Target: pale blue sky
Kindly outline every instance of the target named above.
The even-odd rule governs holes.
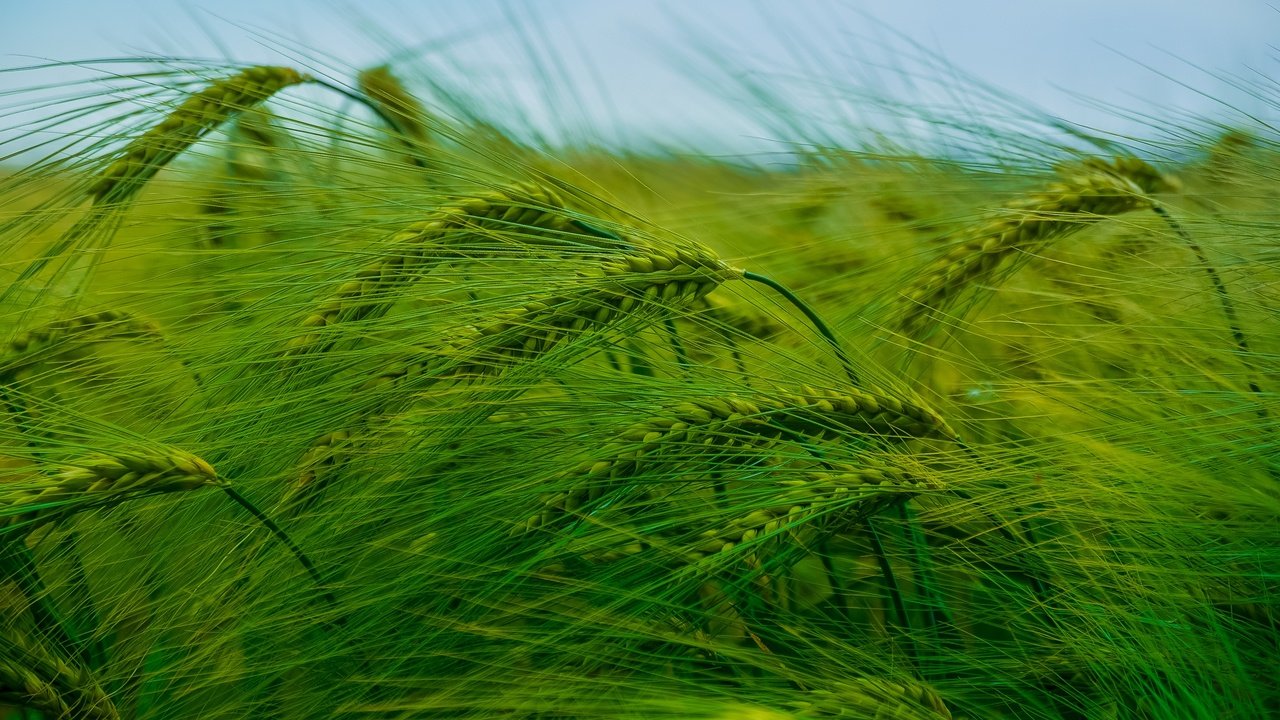
[[[405,46],[446,46],[444,53],[467,67],[464,85],[488,96],[501,96],[534,125],[544,125],[551,111],[569,128],[589,127],[603,139],[664,134],[723,140],[726,147],[787,132],[746,116],[741,106],[715,97],[734,95],[697,53],[715,47],[733,71],[764,70],[786,78],[801,114],[818,126],[859,111],[850,90],[889,94],[918,103],[965,104],[968,92],[946,95],[961,84],[938,79],[960,70],[1068,120],[1135,134],[1135,124],[1078,97],[1122,107],[1231,118],[1221,100],[1248,111],[1269,112],[1274,109],[1203,71],[1238,76],[1250,84],[1275,75],[1280,9],[1260,0],[1074,0],[1070,2],[905,0],[750,2],[703,0],[680,2],[554,0],[497,2],[474,0],[327,2],[284,0],[159,1],[0,0],[0,67],[31,64],[29,57],[69,60],[155,53],[264,62],[326,54],[349,68],[385,61],[387,44],[376,39],[379,32]],[[926,71],[936,82],[909,86],[906,73],[923,71],[896,32],[945,59],[945,66]],[[579,101],[571,101],[562,86],[545,93],[531,56],[551,75],[567,74]],[[529,36],[552,39],[530,55],[512,25],[530,28]],[[0,73],[0,93],[31,82],[26,73]],[[444,73],[441,55],[426,55]]]

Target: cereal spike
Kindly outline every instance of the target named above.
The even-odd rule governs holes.
[[[693,564],[725,555],[724,548],[728,545],[735,548],[753,543],[750,550],[742,553],[742,558],[750,567],[759,567],[764,555],[797,536],[802,525],[827,533],[844,531],[898,503],[906,501],[928,487],[926,483],[897,468],[869,463],[866,468],[844,467],[789,477],[780,482],[775,505],[757,509],[725,525],[703,530],[687,559]]]
[[[0,642],[0,698],[37,710],[49,718],[82,718],[86,720],[118,720],[119,715],[110,699],[88,671],[58,657],[47,649],[20,634],[12,624],[7,624]]]
[[[427,112],[423,106],[404,86],[385,64],[362,71],[358,77],[359,88],[381,111],[386,117],[395,123],[395,130],[411,140],[416,146],[425,147],[431,143],[431,135],[426,122]]]
[[[452,372],[471,375],[495,374],[514,364],[541,356],[568,338],[608,325],[635,312],[643,303],[660,304],[664,307],[688,307],[724,282],[740,277],[739,271],[710,256],[681,255],[678,263],[656,251],[649,254],[639,254],[603,264],[596,274],[586,277],[583,286],[563,293],[541,297],[492,318],[484,326],[459,328],[438,349],[434,360],[443,361],[453,368]]]
[[[536,298],[517,308],[492,316],[482,326],[457,326],[440,341],[415,353],[411,359],[385,367],[362,386],[361,391],[384,390],[424,375],[440,378],[466,378],[498,375],[512,367],[537,359],[571,338],[608,326],[638,311],[642,303],[657,303],[666,308],[690,306],[727,280],[741,277],[742,272],[697,249],[624,256],[602,264],[597,271],[584,277],[582,286],[563,293]],[[299,473],[284,502],[290,506],[302,505],[313,488],[323,487],[316,475],[336,463],[334,456],[354,428],[345,432],[327,434],[316,441],[305,453]]]
[[[1172,182],[1149,165],[1135,158],[1122,158],[1109,163],[1099,160],[1088,160],[1062,181],[1010,203],[1000,212],[966,233],[967,239],[926,268],[902,294],[906,305],[900,322],[903,329],[916,329],[928,318],[942,312],[953,299],[972,286],[987,281],[1006,258],[1074,232],[1108,217],[1151,206],[1147,193],[1171,187]]]
[[[557,233],[576,233],[580,232],[565,214],[563,200],[554,190],[526,183],[460,200],[437,210],[427,218],[400,230],[391,237],[392,249],[381,259],[357,272],[355,278],[342,284],[306,316],[300,324],[312,330],[378,316],[394,303],[396,290],[417,280],[435,264],[458,257],[458,250],[451,242],[470,232],[493,230],[522,232],[510,240],[517,247],[557,246],[555,240],[545,241],[528,231],[535,229]],[[312,331],[291,340],[285,355],[294,356],[327,350],[331,345],[319,332]]]
[[[61,345],[69,341],[103,331],[119,337],[147,337],[155,339],[162,339],[161,331],[152,323],[121,310],[107,310],[54,321],[38,327],[20,332],[11,337],[8,342],[0,346],[0,379],[9,378],[58,351]]]
[[[872,391],[852,390],[845,394],[824,394],[807,388],[770,397],[721,397],[697,399],[658,409],[650,419],[628,427],[593,460],[562,476],[561,481],[573,484],[569,489],[544,497],[544,510],[515,532],[534,529],[565,510],[566,505],[577,506],[623,485],[626,479],[642,473],[647,466],[663,462],[669,452],[686,453],[693,447],[736,444],[768,449],[782,436],[802,437],[820,440],[852,434],[866,435],[886,440],[901,440],[909,437],[955,439],[957,434],[931,409]]]
[[[126,201],[138,192],[142,186],[162,168],[211,130],[238,112],[262,102],[284,88],[308,81],[309,77],[289,67],[258,66],[246,69],[237,74],[219,81],[187,98],[161,122],[133,140],[116,160],[104,170],[89,191],[94,203]]]
[[[67,516],[87,507],[115,505],[142,494],[176,492],[216,485],[220,482],[213,468],[201,458],[176,449],[155,452],[121,453],[88,457],[74,463],[67,469],[34,485],[25,483],[8,485],[0,497],[0,527],[31,526]]]

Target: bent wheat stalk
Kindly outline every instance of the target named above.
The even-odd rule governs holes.
[[[1197,261],[1205,272],[1219,301],[1220,308],[1230,332],[1245,365],[1252,371],[1251,351],[1247,338],[1240,325],[1237,312],[1226,285],[1216,268],[1209,260],[1203,249],[1162,205],[1154,204],[1153,209],[1196,257]],[[1256,394],[1262,394],[1262,390],[1255,377],[1247,380],[1250,391]],[[1262,418],[1267,419],[1267,413],[1265,407],[1259,411]]]
[[[851,384],[858,385],[859,381],[852,362],[845,352],[834,334],[820,317],[812,308],[789,289],[780,283],[766,276],[748,271],[743,273],[744,279],[766,285],[780,294],[790,303],[804,314],[834,351],[840,361]]]

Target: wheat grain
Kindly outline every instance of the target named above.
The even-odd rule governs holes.
[[[0,696],[59,720],[118,720],[119,715],[110,699],[86,669],[75,667],[32,640],[21,635],[15,627],[7,625],[0,635]]]
[[[264,101],[284,88],[308,81],[309,77],[289,67],[258,66],[246,69],[235,75],[223,79],[188,97],[162,121],[128,144],[119,156],[100,175],[88,191],[95,204],[106,202],[121,203],[133,197],[151,177],[208,132],[237,113]]]
[[[505,239],[517,250],[524,251],[539,244],[538,237],[529,231],[535,229],[554,233],[549,244],[563,250],[567,243],[556,240],[556,234],[580,233],[582,226],[564,214],[564,200],[552,189],[528,183],[504,190],[492,192],[466,199],[437,210],[431,217],[400,230],[390,238],[390,247],[384,257],[360,270],[353,279],[341,285],[305,317],[301,324],[309,333],[291,339],[286,355],[291,357],[328,350],[333,341],[322,334],[322,329],[354,321],[375,317],[386,311],[395,301],[394,291],[412,283],[437,263],[465,256],[456,241],[467,234],[495,228],[502,233],[519,235]]]
[[[110,454],[85,458],[69,465],[67,469],[35,483],[12,483],[4,485],[0,498],[0,524],[6,527],[30,527],[64,517],[89,508],[112,506],[143,495],[190,490],[219,484],[215,471],[208,463],[196,456],[174,449]]]
[[[535,530],[565,513],[572,513],[586,503],[596,500],[674,452],[686,459],[690,449],[738,447],[766,449],[783,437],[800,437],[820,440],[856,435],[897,441],[907,437],[956,439],[956,435],[941,417],[928,408],[894,398],[879,391],[855,389],[842,393],[823,393],[807,387],[799,392],[745,399],[731,396],[688,401],[661,410],[653,417],[622,431],[617,442],[607,445],[598,456],[556,479],[572,487],[542,497],[543,509],[511,532],[516,533]]]
[[[1146,194],[1166,188],[1170,181],[1149,165],[1134,158],[1121,158],[1109,163],[1101,160],[1087,160],[1060,182],[1010,203],[992,217],[967,231],[959,243],[919,274],[901,294],[905,305],[900,322],[901,329],[916,330],[926,320],[945,311],[948,305],[967,289],[989,280],[1004,261],[1017,254],[1032,251],[1057,238],[1070,234],[1107,217],[1153,205]]]
[[[428,155],[433,146],[432,136],[426,120],[428,116],[424,107],[403,85],[386,65],[364,70],[358,76],[358,87],[372,103],[379,108],[381,115],[394,123],[394,127],[410,150],[409,162],[424,167],[423,155]]]
[[[32,366],[66,350],[69,342],[103,331],[109,331],[108,337],[139,337],[162,338],[158,327],[125,311],[107,310],[99,312],[54,321],[33,329],[17,333],[3,347],[3,353],[0,357],[0,380],[10,380]]]

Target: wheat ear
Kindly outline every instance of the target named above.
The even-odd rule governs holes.
[[[0,380],[12,380],[32,365],[45,360],[63,350],[66,343],[90,335],[105,331],[110,336],[127,338],[144,337],[163,339],[159,329],[155,324],[137,317],[125,311],[109,310],[55,321],[39,327],[18,333],[0,348]]]
[[[405,361],[386,367],[360,387],[360,392],[387,391],[419,378],[462,379],[499,375],[514,366],[535,360],[566,341],[604,327],[651,307],[667,309],[692,305],[724,281],[742,276],[740,271],[725,264],[700,247],[651,251],[607,262],[582,277],[580,286],[562,293],[548,295],[489,318],[483,325],[458,327]],[[298,476],[285,495],[284,507],[303,507],[324,484],[318,481],[325,467],[334,464],[333,454],[360,428],[349,428],[320,437],[305,453]],[[365,415],[379,414],[381,407],[374,406]]]
[[[1109,163],[1098,160],[1087,161],[1060,182],[1011,202],[990,218],[967,231],[958,244],[922,271],[902,293],[904,305],[899,325],[903,330],[918,330],[926,320],[945,312],[949,304],[966,290],[990,279],[1005,260],[1017,254],[1034,250],[1055,239],[1065,236],[1108,217],[1151,206],[1147,193],[1161,187],[1167,181],[1152,166],[1133,158],[1122,158]]]
[[[725,281],[741,277],[741,272],[700,249],[666,249],[612,260],[581,274],[573,289],[543,296],[487,318],[482,324],[461,326],[444,333],[440,340],[416,352],[408,361],[389,365],[363,385],[362,391],[397,385],[414,376],[455,377],[497,374],[514,365],[540,357],[564,341],[601,328],[651,307],[669,308],[690,306]]]
[[[246,69],[232,76],[218,81],[187,98],[162,121],[128,144],[117,159],[104,170],[88,191],[95,204],[124,202],[134,196],[149,179],[170,162],[211,130],[238,112],[262,102],[286,87],[306,82],[309,77],[291,68],[284,67],[259,66]]]
[[[853,527],[893,505],[907,500],[929,487],[926,483],[895,467],[869,461],[865,467],[842,466],[820,472],[812,472],[778,481],[777,504],[757,510],[735,520],[726,526],[704,530],[700,535],[688,558],[691,563],[704,563],[713,558],[742,553],[742,560],[752,568],[762,567],[761,557],[769,552],[770,546],[801,540],[802,530],[811,529],[822,534],[838,533]]]
[[[13,626],[7,626],[0,635],[0,696],[59,720],[118,720],[119,715],[110,699],[87,670],[72,665],[30,639],[22,636]]]
[[[433,146],[432,135],[426,121],[428,116],[424,107],[404,86],[387,65],[383,65],[362,71],[358,77],[358,88],[372,103],[381,109],[381,115],[393,122],[393,128],[410,151],[408,158],[410,163],[423,168],[428,167],[424,158]]]
[[[596,501],[655,463],[662,463],[669,452],[688,453],[690,449],[718,445],[768,449],[782,437],[801,437],[821,440],[853,434],[892,440],[913,437],[955,439],[955,433],[933,410],[874,391],[855,389],[842,393],[823,393],[807,387],[799,392],[748,398],[726,397],[687,401],[658,411],[653,417],[628,428],[594,458],[557,479],[571,487],[542,497],[542,511],[511,531],[513,535],[546,526],[565,513],[574,513],[587,502]]]
[[[0,517],[5,528],[31,527],[65,517],[90,508],[114,506],[133,498],[145,495],[192,490],[218,484],[216,473],[208,463],[196,456],[174,449],[145,453],[120,453],[90,457],[73,463],[66,469],[34,485],[13,483],[6,484],[0,494]]]
[[[492,318],[482,326],[459,328],[435,350],[436,358],[447,372],[462,375],[482,375],[498,373],[515,364],[537,358],[568,339],[611,324],[646,308],[660,307],[664,309],[688,307],[724,282],[741,277],[741,271],[727,265],[710,255],[684,249],[656,250],[603,264],[596,271],[583,274],[580,286],[562,293],[545,296]]]
[[[804,535],[811,532],[827,534],[845,531],[894,504],[907,500],[931,486],[898,468],[868,459],[863,467],[836,466],[831,469],[788,476],[776,482],[776,492],[770,495],[770,505],[753,511],[724,524],[701,531],[696,537],[685,541],[686,549],[677,551],[680,561],[692,568],[705,569],[721,562],[741,561],[757,571],[763,567],[762,559],[785,545],[806,544]],[[582,561],[593,563],[613,562],[645,550],[649,545],[634,537],[628,537],[616,546],[595,547],[577,554]]]
[[[313,563],[278,525],[217,474],[211,465],[197,456],[172,448],[148,452],[118,453],[90,457],[71,465],[45,482],[34,486],[12,484],[5,486],[0,494],[0,531],[30,528],[92,508],[111,507],[139,496],[216,487],[252,515],[291,552],[320,588],[325,585]],[[326,590],[322,590],[328,602],[336,607],[336,599]]]
[[[0,295],[0,303],[8,299],[13,292],[23,288],[49,264],[72,248],[88,241],[103,227],[103,223],[113,219],[115,209],[131,200],[152,177],[211,130],[238,112],[263,101],[285,87],[313,80],[291,68],[261,66],[249,68],[189,96],[162,121],[131,141],[106,168],[92,180],[86,192],[92,203],[90,211],[23,269],[16,279]],[[98,261],[96,252],[81,256],[88,260],[77,270],[81,275],[75,286],[79,292]]]
[[[542,246],[563,250],[580,244],[583,233],[599,237],[601,232],[567,216],[564,211],[564,200],[553,189],[529,183],[523,183],[505,190],[490,192],[440,208],[427,219],[400,230],[389,239],[389,248],[384,257],[362,269],[309,312],[301,324],[308,332],[290,340],[285,356],[292,357],[328,350],[334,341],[323,330],[343,323],[378,317],[395,303],[396,291],[413,283],[436,264],[465,256],[457,241],[470,233],[493,230],[510,235],[505,240],[513,249],[524,250]],[[529,231],[537,229],[551,234],[542,238]],[[563,237],[567,232],[579,237],[572,243]]]

